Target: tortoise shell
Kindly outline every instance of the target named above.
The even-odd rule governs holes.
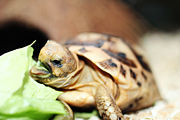
[[[69,50],[76,54],[80,56],[83,56],[88,59],[95,64],[102,70],[108,73],[113,77],[116,82],[125,85],[123,84],[129,85],[127,84],[136,80],[137,86],[141,86],[141,81],[148,81],[147,79],[153,78],[152,73],[152,72],[146,60],[143,58],[142,53],[140,54],[136,52],[134,48],[127,43],[122,39],[121,38],[113,37],[109,35],[104,35],[92,33],[85,33],[78,36],[73,40],[67,41],[64,45],[68,46]],[[136,47],[138,46],[133,45]]]

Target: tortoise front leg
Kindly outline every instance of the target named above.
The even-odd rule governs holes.
[[[60,115],[54,116],[56,117],[52,120],[74,120],[74,117],[73,112],[69,105],[65,102],[63,101],[65,100],[60,99],[61,103],[63,104],[65,109],[67,113],[66,115]]]
[[[97,108],[101,117],[103,117],[103,120],[125,120],[122,113],[120,109],[116,104],[114,99],[110,92],[108,92],[108,90],[103,86],[98,87],[100,86],[98,86],[96,93],[95,99]]]

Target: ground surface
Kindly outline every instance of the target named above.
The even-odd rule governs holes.
[[[156,79],[159,89],[164,100],[159,101],[152,107],[141,110],[135,113],[129,114],[124,115],[131,120],[180,120],[180,68],[180,32],[179,32],[171,34],[169,33],[150,33],[144,36],[142,40],[141,44],[146,53],[146,57],[148,58]],[[98,120],[98,118],[94,117],[93,117],[89,119],[92,120]]]

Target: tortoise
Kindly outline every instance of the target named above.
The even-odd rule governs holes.
[[[160,99],[160,95],[151,70],[143,54],[141,49],[136,45],[131,45],[121,38],[105,34],[95,33],[83,33],[70,40],[69,40],[62,44],[56,43],[55,41],[49,40],[41,50],[38,57],[38,62],[46,68],[42,68],[35,66],[33,66],[30,71],[30,75],[39,82],[52,87],[57,88],[65,92],[57,98],[67,104],[72,106],[79,107],[96,106],[99,112],[99,114],[103,119],[110,120],[124,120],[125,118],[122,113],[122,111],[132,111],[147,107],[153,104],[156,100]]]

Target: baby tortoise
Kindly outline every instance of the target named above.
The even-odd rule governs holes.
[[[84,33],[79,35],[75,38],[66,42],[62,45],[57,43],[53,41],[48,41],[45,46],[41,49],[38,60],[45,68],[42,69],[39,67],[34,66],[30,71],[31,76],[36,80],[49,86],[57,88],[61,88],[64,92],[58,99],[72,106],[80,107],[91,106],[96,106],[98,110],[100,115],[103,119],[108,120],[124,120],[121,110],[125,111],[129,111],[141,109],[151,105],[160,98],[160,95],[152,74],[152,72],[145,59],[141,52],[137,52],[137,46],[131,46],[120,38],[108,35],[103,34],[91,33]]]

